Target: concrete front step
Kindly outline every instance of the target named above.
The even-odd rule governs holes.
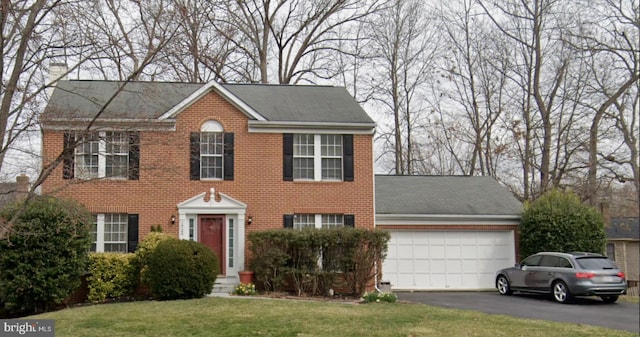
[[[236,285],[232,284],[222,284],[216,283],[213,288],[212,291],[212,293],[224,293],[228,294],[229,293],[233,293],[235,289]]]

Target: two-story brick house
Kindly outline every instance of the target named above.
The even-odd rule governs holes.
[[[324,86],[254,85],[208,83],[204,84],[155,82],[59,81],[42,116],[43,138],[43,164],[47,165],[65,151],[64,159],[42,186],[42,192],[72,198],[84,204],[94,214],[93,249],[97,251],[133,251],[153,226],[160,225],[164,232],[180,238],[203,242],[218,254],[221,264],[221,280],[233,278],[245,265],[247,232],[286,227],[322,227],[339,226],[374,227],[373,121],[344,88]]]

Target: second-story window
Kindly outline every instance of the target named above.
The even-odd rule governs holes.
[[[203,179],[222,179],[223,175],[223,136],[222,132],[200,132],[200,157],[201,164],[200,166],[201,170],[200,177]]]
[[[99,178],[99,168],[100,146],[99,135],[95,133],[87,135],[79,136],[76,139],[79,143],[75,150],[75,171],[78,178],[90,179],[91,178]]]
[[[284,167],[284,180],[288,181],[295,180],[322,181],[354,181],[353,135],[327,134],[284,134],[283,145]]]
[[[342,180],[342,158],[343,154],[342,147],[342,135],[337,135],[329,134],[325,135],[301,134],[295,134],[293,140],[293,178],[297,180],[313,180],[317,181],[324,180],[334,180],[338,181]]]
[[[202,125],[200,132],[191,132],[190,170],[190,176],[191,180],[233,180],[234,170],[234,133],[225,133],[221,124],[215,121],[208,121]]]
[[[136,133],[109,131],[110,132],[100,132],[69,134],[65,134],[65,147],[75,146],[72,156],[65,158],[64,167],[64,178],[68,179],[73,177],[82,179],[105,178],[130,179],[138,180],[138,159],[139,153],[138,134]]]

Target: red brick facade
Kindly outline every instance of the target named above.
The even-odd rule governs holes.
[[[171,216],[178,213],[177,204],[191,198],[212,188],[247,205],[246,215],[252,217],[252,224],[246,226],[246,232],[283,228],[283,214],[315,213],[354,214],[356,227],[374,228],[374,203],[372,135],[353,135],[354,161],[354,182],[297,182],[283,180],[283,133],[248,133],[248,116],[213,91],[176,116],[176,131],[140,131],[140,169],[139,180],[115,180],[109,179],[89,181],[63,179],[62,164],[57,168],[43,185],[42,192],[75,199],[83,204],[93,213],[128,213],[139,214],[139,239],[144,238],[152,226],[161,225],[165,233],[178,237],[178,223],[171,225]],[[190,132],[199,132],[203,123],[211,120],[219,122],[226,132],[234,132],[234,180],[198,181],[190,180],[189,170],[190,160]],[[44,130],[43,139],[43,156],[45,165],[63,151],[63,131]]]

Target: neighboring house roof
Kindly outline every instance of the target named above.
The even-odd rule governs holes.
[[[403,176],[375,175],[375,197],[376,215],[388,214],[405,215],[474,216],[507,216],[512,218],[521,216],[522,204],[505,187],[501,185],[492,177],[480,176]]]
[[[100,116],[100,121],[147,120],[166,123],[209,91],[217,91],[248,116],[254,128],[269,128],[297,126],[307,124],[328,125],[342,127],[358,125],[360,129],[373,130],[375,123],[349,93],[344,87],[253,84],[220,84],[213,82],[205,84],[165,82],[129,82],[115,97]],[[45,110],[43,120],[46,126],[65,120],[91,120],[125,82],[83,80],[81,81],[59,81]]]
[[[640,240],[639,217],[612,217],[610,220],[610,225],[605,227],[607,239],[614,240]]]

